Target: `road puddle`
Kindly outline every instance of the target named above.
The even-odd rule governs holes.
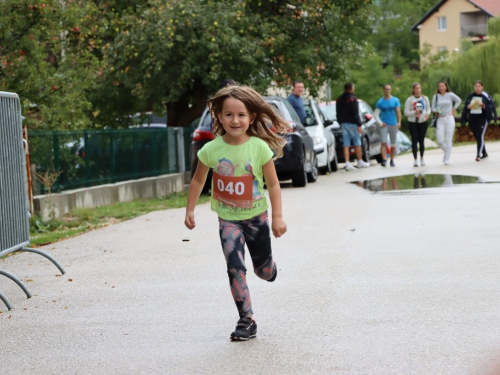
[[[410,174],[408,175],[404,175],[380,178],[376,179],[368,180],[355,181],[351,183],[373,192],[388,191],[413,190],[440,187],[448,187],[463,184],[485,183],[480,177],[472,176],[445,174]]]

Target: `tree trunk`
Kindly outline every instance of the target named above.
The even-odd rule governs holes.
[[[191,123],[202,115],[207,103],[206,87],[201,82],[201,80],[195,80],[193,87],[190,91],[185,93],[178,101],[169,103],[166,104],[167,112],[167,123],[169,127],[189,127]]]

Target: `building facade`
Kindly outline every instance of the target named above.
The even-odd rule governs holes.
[[[500,0],[441,0],[433,7],[413,26],[411,30],[419,34],[419,40],[420,50],[424,50],[426,45],[431,45],[431,55],[444,51],[452,53],[460,50],[462,40],[466,39],[478,44],[488,39],[488,20],[492,17],[496,17],[500,12]]]

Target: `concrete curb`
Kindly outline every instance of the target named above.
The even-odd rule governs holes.
[[[139,199],[161,198],[176,192],[183,192],[186,188],[186,182],[189,178],[190,172],[185,173],[171,174],[141,179],[72,190],[62,192],[58,194],[34,196],[34,209],[36,213],[40,213],[43,220],[48,220],[52,218],[60,218],[66,214],[77,208],[91,208],[104,206],[119,202],[127,202]]]

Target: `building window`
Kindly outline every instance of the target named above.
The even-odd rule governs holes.
[[[447,27],[446,17],[438,17],[438,31],[446,31]]]
[[[442,47],[437,47],[438,52],[443,52],[448,51],[448,48],[445,46],[440,46]]]

